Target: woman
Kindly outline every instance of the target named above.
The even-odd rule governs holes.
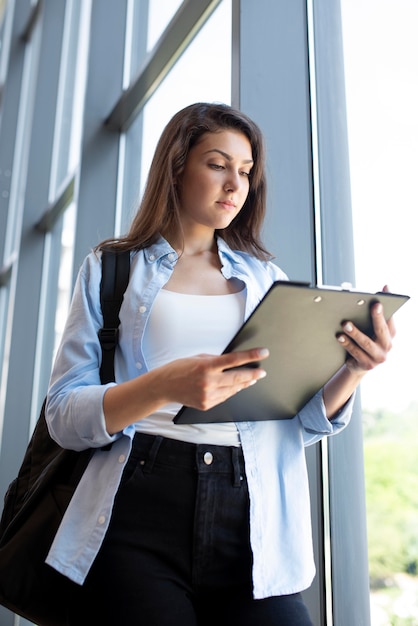
[[[172,419],[183,404],[206,411],[266,376],[261,363],[269,354],[265,347],[223,355],[222,350],[274,281],[287,278],[272,262],[260,239],[266,199],[264,143],[259,129],[246,115],[225,105],[197,103],[178,112],[165,128],[155,153],[141,206],[126,236],[106,241],[85,259],[78,278],[69,317],[53,371],[48,397],[47,418],[52,436],[63,447],[79,450],[89,447],[97,448],[55,538],[46,562],[82,586],[81,600],[70,601],[69,624],[184,626],[214,624],[302,626],[312,624],[299,593],[311,584],[314,572],[304,446],[344,429],[350,419],[354,391],[366,372],[385,360],[394,334],[393,322],[386,323],[379,303],[372,310],[374,341],[346,322],[338,338],[349,354],[344,366],[293,419],[198,425],[175,425]],[[104,247],[131,251],[131,275],[120,314],[120,338],[115,361],[116,384],[99,385],[100,347],[97,334],[102,322],[99,300],[101,269],[100,250]]]

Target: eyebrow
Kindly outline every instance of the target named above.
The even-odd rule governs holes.
[[[215,148],[208,150],[204,153],[207,154],[212,152],[216,152],[220,154],[229,161],[233,161],[233,157],[227,153],[219,149]],[[254,163],[253,159],[246,159],[241,162],[247,164]]]

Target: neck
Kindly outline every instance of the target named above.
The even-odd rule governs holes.
[[[166,236],[167,239],[172,247],[180,254],[187,256],[194,256],[208,252],[217,253],[217,247],[216,240],[213,231],[209,237],[206,233],[205,236],[189,236],[185,233],[175,236]]]

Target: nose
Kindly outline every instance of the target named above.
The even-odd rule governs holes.
[[[241,180],[240,179],[239,173],[237,172],[229,171],[228,176],[224,186],[224,190],[228,192],[235,191],[239,189]]]

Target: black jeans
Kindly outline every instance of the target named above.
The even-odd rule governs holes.
[[[117,495],[108,533],[83,587],[80,601],[72,603],[70,625],[78,626],[236,626],[312,626],[307,611],[299,594],[253,600],[251,575],[252,557],[249,539],[249,498],[242,451],[238,448],[208,445],[195,445],[159,437],[137,434]]]

